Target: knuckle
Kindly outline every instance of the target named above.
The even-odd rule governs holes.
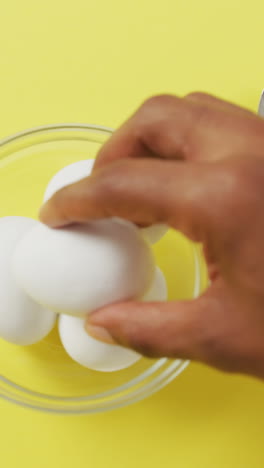
[[[120,165],[122,169],[122,163],[118,161],[114,163],[101,170],[99,175],[94,179],[93,188],[94,198],[99,202],[103,200],[112,199],[118,195],[119,187],[118,181],[120,173]]]
[[[246,209],[255,204],[260,200],[263,200],[263,194],[264,190],[263,186],[264,170],[264,161],[256,160],[249,158],[240,158],[231,162],[231,167],[227,167],[226,175],[226,179],[229,185],[228,195],[227,200],[229,200],[229,205],[231,209],[243,210],[241,211],[246,214]]]
[[[210,302],[206,304],[210,307],[207,309],[202,321],[199,325],[199,333],[196,334],[195,353],[198,359],[209,364],[230,372],[236,371],[240,360],[245,360],[250,355],[250,351],[245,344],[248,340],[248,321],[242,319],[241,309],[237,310],[237,305],[230,303],[228,294],[228,300],[222,297],[218,297],[210,298]],[[206,326],[202,325],[206,320]]]
[[[155,340],[154,338],[149,331],[140,331],[131,337],[130,342],[131,346],[141,354],[144,356],[151,358],[156,357],[160,357],[160,355],[159,351],[155,345]]]
[[[140,108],[139,111],[145,113],[151,113],[165,106],[166,106],[172,102],[175,102],[176,97],[172,95],[166,94],[159,94],[161,95],[156,95],[146,99]]]
[[[201,342],[202,349],[203,349],[206,355],[206,356],[210,356],[214,358],[214,360],[218,360],[222,358],[223,352],[225,350],[225,346],[222,342],[221,335],[220,337],[218,333],[212,331],[211,333],[204,336]]]
[[[259,164],[259,162],[255,163],[251,158],[239,158],[233,157],[228,160],[222,161],[217,164],[217,171],[214,171],[213,178],[211,171],[208,172],[207,187],[208,190],[202,192],[204,211],[214,224],[217,231],[223,232],[223,226],[225,226],[226,235],[231,239],[234,230],[241,230],[241,226],[246,227],[250,222],[251,217],[255,216],[258,205],[263,202],[264,194],[263,177],[264,179],[264,161]],[[209,192],[211,196],[209,200],[208,196]]]
[[[228,334],[224,336],[218,335],[212,336],[206,340],[203,344],[203,353],[201,357],[201,360],[222,370],[229,373],[235,373],[243,370],[246,362],[249,358],[249,355],[244,353],[236,343],[235,334],[230,336]]]
[[[208,362],[219,367],[229,359],[231,360],[231,357],[233,353],[230,344],[233,341],[229,337],[230,332],[223,327],[223,330],[212,326],[211,327],[207,327],[196,341],[194,346],[196,355],[199,360],[204,362]]]
[[[168,115],[172,109],[175,110],[175,106],[179,103],[180,99],[175,96],[169,95],[163,94],[165,95],[157,95],[150,98],[145,101],[142,105],[137,112],[136,116],[138,124],[139,133],[142,133],[142,129],[147,129],[151,127],[157,123],[165,119],[166,121]]]
[[[208,97],[208,94],[200,91],[196,91],[189,93],[186,95],[185,94],[185,99],[187,99],[202,100]]]
[[[193,109],[193,122],[192,127],[190,131],[190,137],[191,137],[196,134],[196,132],[200,130],[202,128],[206,128],[209,122],[210,123],[214,117],[214,114],[212,110],[207,104],[201,103]]]
[[[175,123],[180,116],[182,110],[183,104],[181,99],[175,96],[169,95],[157,95],[146,100],[139,110],[136,116],[137,124],[135,131],[136,138],[143,143],[154,152],[163,154],[169,146],[171,147],[170,143],[171,139],[181,139],[179,131],[177,138],[175,131]]]
[[[134,165],[134,160],[124,159],[122,160],[118,160],[102,168],[94,178],[89,185],[89,199],[93,201],[106,215],[113,215],[112,210],[116,211],[116,216],[119,211],[124,213],[128,207],[125,203],[125,200],[128,204],[128,199],[133,198],[134,185],[128,181],[139,175],[135,174]]]

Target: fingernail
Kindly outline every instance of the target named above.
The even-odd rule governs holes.
[[[88,334],[94,338],[105,343],[110,344],[116,344],[116,343],[113,338],[107,330],[101,327],[95,326],[88,324],[86,324],[85,328]]]

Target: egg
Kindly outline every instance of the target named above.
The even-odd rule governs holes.
[[[141,228],[141,231],[146,240],[152,244],[156,243],[166,234],[168,230],[168,226],[160,223],[160,224],[151,225],[151,226],[145,228]]]
[[[167,300],[168,296],[167,286],[165,277],[163,273],[160,269],[160,268],[156,266],[154,280],[151,286],[147,292],[143,297],[142,300],[146,302],[165,301]]]
[[[83,366],[96,371],[109,372],[117,371],[128,367],[137,362],[142,357],[134,351],[124,348],[118,345],[114,345],[101,342],[88,335],[84,327],[85,319],[81,318],[64,315],[59,316],[59,332],[61,341],[66,352],[76,362]]]
[[[131,350],[122,347],[118,345],[108,344],[98,341],[86,333],[85,328],[85,319],[61,315],[59,319],[59,332],[62,344],[65,350],[72,359],[81,365],[97,371],[111,372],[127,368],[139,360],[141,356],[137,353]],[[154,279],[147,293],[143,296],[142,301],[163,301],[167,299],[167,290],[166,281],[164,275],[160,269],[156,267]]]
[[[91,174],[94,163],[94,159],[84,160],[78,161],[69,165],[65,167],[55,174],[53,178],[50,181],[46,189],[44,196],[44,202],[51,198],[55,193],[66,186],[74,183],[84,178],[89,176]]]
[[[115,219],[93,221],[85,225],[76,225],[61,229],[51,229],[39,223],[18,245],[15,251],[13,261],[13,268],[17,281],[27,294],[41,304],[56,312],[73,315],[80,316],[110,303],[142,297],[149,288],[154,278],[155,265],[152,251],[137,228],[132,223]]]
[[[35,227],[38,223],[32,219],[20,217],[5,217],[0,219],[0,305],[0,337],[5,340],[18,345],[29,345],[37,342],[44,338],[51,330],[55,324],[56,314],[48,310],[44,310],[42,306],[32,301],[18,285],[12,272],[11,263],[13,252],[18,242],[25,237],[30,230]]]

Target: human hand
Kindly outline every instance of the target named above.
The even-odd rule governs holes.
[[[197,360],[226,371],[246,373],[264,378],[264,217],[263,213],[264,193],[264,121],[252,113],[208,95],[194,93],[181,99],[173,96],[158,96],[149,100],[112,136],[99,153],[92,176],[59,191],[42,209],[40,219],[52,227],[58,227],[77,222],[85,223],[91,219],[119,216],[141,225],[165,223],[180,231],[193,240],[203,244],[212,282],[207,291],[197,300],[161,303],[130,302],[111,305],[91,314],[87,320],[87,331],[94,336],[130,347],[147,356],[155,357],[164,356]]]

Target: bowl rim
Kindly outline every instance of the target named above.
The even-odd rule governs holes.
[[[14,141],[31,135],[57,131],[66,131],[70,130],[75,131],[82,131],[89,130],[101,133],[113,134],[114,130],[113,128],[106,126],[94,124],[78,123],[59,123],[57,124],[53,124],[41,125],[37,126],[14,133],[0,139],[0,147],[1,147]]]
[[[186,369],[191,361],[179,359],[173,360],[162,358],[157,360],[149,368],[131,380],[114,389],[95,395],[97,396],[62,397],[44,394],[30,390],[15,383],[0,374],[0,398],[18,405],[40,411],[61,414],[78,414],[97,413],[120,408],[144,399],[160,390],[171,382]],[[79,131],[85,131],[111,135],[115,129],[106,126],[80,123],[62,123],[58,124],[42,125],[21,131],[0,139],[0,148],[10,145],[9,144],[33,135],[39,136],[56,132]],[[197,297],[202,289],[202,284],[201,265],[202,259],[197,247],[193,246],[195,277],[193,294],[193,298]],[[32,145],[26,145],[27,148]]]

